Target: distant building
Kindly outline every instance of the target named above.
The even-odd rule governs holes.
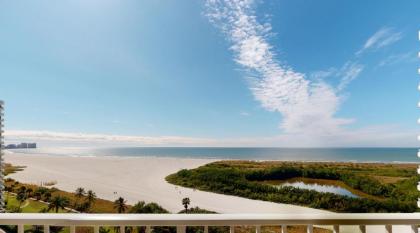
[[[37,148],[37,144],[35,143],[30,143],[22,142],[24,143],[16,144],[9,144],[4,148],[7,149],[24,149],[28,148],[33,149]]]
[[[4,130],[3,132],[4,114],[3,112],[4,108],[4,102],[0,100],[0,212],[3,213],[5,212],[4,198],[3,194],[4,188],[4,183],[3,176],[4,178],[3,170],[4,166],[3,155],[3,150],[4,146],[3,141],[4,137],[3,139]]]
[[[17,145],[15,144],[9,144],[4,148],[7,149],[16,149],[17,147]]]

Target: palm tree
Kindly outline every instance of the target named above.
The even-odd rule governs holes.
[[[96,200],[96,196],[95,192],[91,191],[93,190],[89,190],[88,189],[86,198],[89,204],[93,204]]]
[[[44,187],[38,187],[35,191],[35,192],[39,192],[41,195],[41,196],[45,194],[45,193],[49,191],[50,190]]]
[[[33,191],[33,189],[32,188],[28,188],[27,187],[26,192],[28,196],[28,197],[32,197]]]
[[[75,192],[76,200],[74,204],[75,207],[77,207],[79,199],[83,197],[84,197],[85,193],[86,193],[84,189],[85,188],[80,187],[78,188],[77,188]]]
[[[23,202],[26,201],[27,197],[27,196],[26,192],[19,192],[16,197],[16,199],[19,203],[19,209],[20,209]]]
[[[122,213],[126,212],[127,208],[126,201],[124,198],[120,197],[118,199],[114,201],[114,209],[116,209],[118,213]]]
[[[25,193],[26,191],[26,187],[24,186],[20,186],[17,191],[19,193]]]
[[[85,200],[86,198],[86,200],[82,207],[83,210],[87,212],[89,212],[89,211],[91,208],[93,204],[96,200],[96,196],[95,192],[91,191],[93,190],[88,190],[86,194]]]
[[[85,195],[86,192],[84,188],[80,187],[76,189],[75,193],[76,197],[81,198]]]
[[[44,201],[49,202],[51,198],[52,195],[51,192],[49,192],[49,191],[45,193],[44,196]]]
[[[190,204],[190,200],[187,196],[186,198],[183,198],[182,201],[182,205],[184,206],[186,214],[188,211],[188,207]]]
[[[59,196],[55,196],[51,201],[48,206],[48,211],[52,210],[50,209],[55,209],[55,212],[58,213],[59,209],[65,209],[65,207],[69,204],[69,200],[65,197]]]

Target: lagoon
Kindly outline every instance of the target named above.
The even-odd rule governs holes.
[[[346,188],[344,184],[341,184],[337,181],[317,179],[299,178],[296,178],[283,181],[268,181],[268,183],[273,185],[277,187],[283,187],[285,186],[297,188],[318,191],[316,192],[330,193],[355,198],[359,198],[360,196],[356,194],[354,190],[350,191],[350,188]]]

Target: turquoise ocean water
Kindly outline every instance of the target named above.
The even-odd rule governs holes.
[[[50,148],[30,149],[12,150],[9,152],[15,152],[33,154],[45,154],[61,156],[123,156],[142,157],[146,156],[157,157],[200,158],[225,159],[267,160],[309,161],[342,161],[365,162],[412,162],[416,163],[420,161],[417,155],[418,148],[243,148],[199,147],[126,147],[122,148]]]

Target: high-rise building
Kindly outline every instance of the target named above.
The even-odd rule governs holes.
[[[4,132],[3,128],[4,118],[4,102],[0,100],[0,212],[5,212],[4,199],[4,173],[3,175],[4,167],[3,155],[4,143]]]

